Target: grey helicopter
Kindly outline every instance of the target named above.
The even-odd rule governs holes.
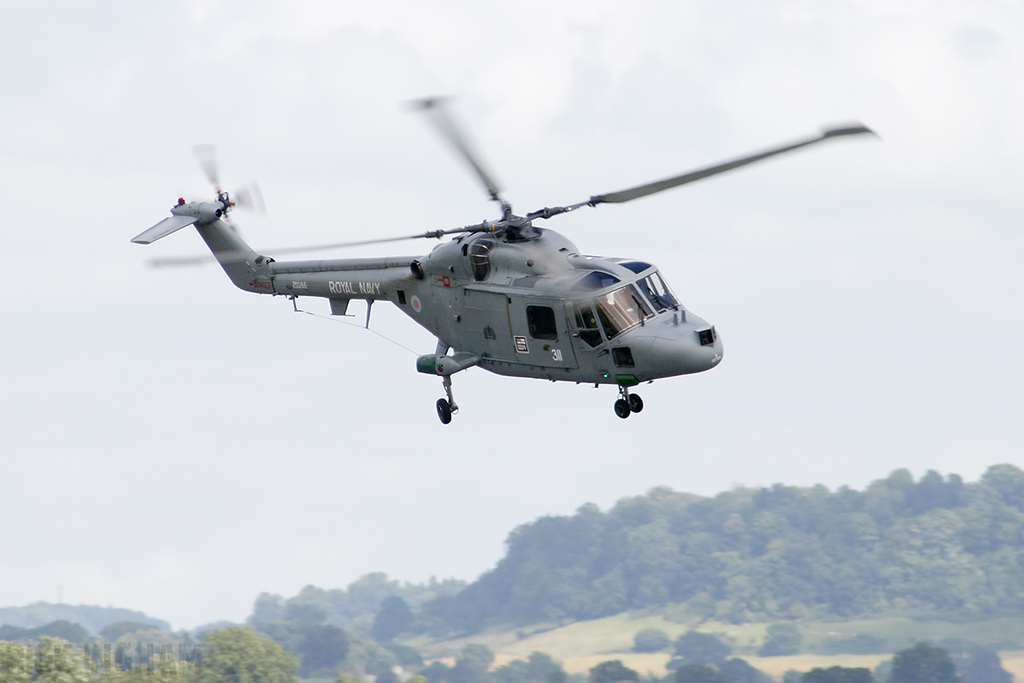
[[[823,129],[820,134],[736,159],[617,192],[596,195],[575,204],[543,208],[518,216],[438,98],[416,102],[471,169],[502,213],[498,220],[398,237],[293,249],[297,252],[414,239],[452,238],[420,256],[277,261],[250,248],[226,219],[237,203],[220,187],[215,164],[208,155],[202,165],[217,194],[213,201],[188,202],[180,198],[169,216],[131,240],[146,245],[193,225],[233,284],[244,291],[290,298],[294,305],[299,297],[328,298],[332,315],[346,316],[352,299],[367,301],[366,324],[374,301],[388,300],[438,339],[435,352],[417,357],[416,370],[441,378],[445,396],[435,402],[439,420],[446,425],[459,410],[452,392],[452,375],[476,366],[500,375],[613,386],[619,391],[613,406],[616,416],[624,419],[643,410],[644,402],[632,388],[657,379],[706,371],[717,366],[723,358],[723,343],[715,327],[683,306],[655,265],[642,260],[585,255],[562,234],[533,224],[584,207],[627,202],[838,137],[874,133],[860,123]]]

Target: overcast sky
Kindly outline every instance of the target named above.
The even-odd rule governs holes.
[[[1024,6],[997,0],[572,1],[568,2],[186,0],[1,2],[0,19],[0,193],[5,290],[0,360],[0,431],[2,458],[0,606],[55,600],[141,609],[182,629],[220,619],[243,620],[262,590],[292,596],[306,584],[338,589],[370,570],[415,583],[433,576],[472,579],[497,563],[508,531],[543,514],[569,514],[586,501],[603,507],[660,484],[709,496],[738,484],[863,485],[900,467],[977,477],[992,463],[1024,464],[1024,273],[1024,98]],[[177,197],[213,198],[191,151],[197,143],[216,143],[225,186],[259,180],[268,215],[234,214],[245,238],[258,248],[381,237],[458,226],[498,216],[480,186],[406,101],[439,93],[456,96],[451,106],[519,213],[585,199],[815,133],[822,125],[862,120],[882,137],[840,140],[629,204],[586,209],[546,222],[588,253],[653,260],[686,306],[718,327],[727,352],[720,368],[639,388],[647,409],[624,422],[611,411],[616,390],[500,377],[475,369],[454,377],[460,413],[444,428],[433,411],[442,383],[415,372],[415,355],[434,351],[432,337],[391,306],[374,307],[371,333],[328,317],[326,301],[300,301],[315,316],[295,314],[287,300],[241,293],[215,268],[152,270],[146,259],[201,253],[201,240],[190,230],[144,248],[128,240],[165,216]],[[423,254],[432,244],[413,242],[338,254]]]

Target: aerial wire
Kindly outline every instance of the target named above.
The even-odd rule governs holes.
[[[329,316],[298,308],[297,302],[297,298],[293,298],[294,312],[301,313],[350,326],[361,329],[365,329],[383,339],[415,355],[419,357],[419,353],[390,338],[374,329],[340,319],[336,316]]]

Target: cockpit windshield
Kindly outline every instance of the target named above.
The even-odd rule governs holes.
[[[678,309],[679,303],[657,271],[651,275],[640,280],[636,283],[638,287],[647,297],[654,306],[657,312],[663,312],[669,309]]]
[[[619,334],[653,315],[650,309],[638,292],[633,286],[626,286],[599,297],[595,301],[597,312],[606,336],[610,340]]]

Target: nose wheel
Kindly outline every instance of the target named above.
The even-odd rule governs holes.
[[[454,414],[458,412],[458,407],[454,401],[451,388],[452,384],[450,376],[443,377],[443,383],[446,395],[446,398],[437,399],[436,408],[438,416],[441,422],[446,425],[450,423]]]
[[[633,413],[638,413],[643,410],[644,404],[640,396],[635,394],[630,394],[627,387],[619,385],[620,398],[614,402],[614,410],[616,415],[620,418],[624,419],[628,417]]]
[[[443,424],[448,424],[451,422],[453,413],[451,406],[448,400],[442,398],[437,401],[436,406],[438,417]]]

